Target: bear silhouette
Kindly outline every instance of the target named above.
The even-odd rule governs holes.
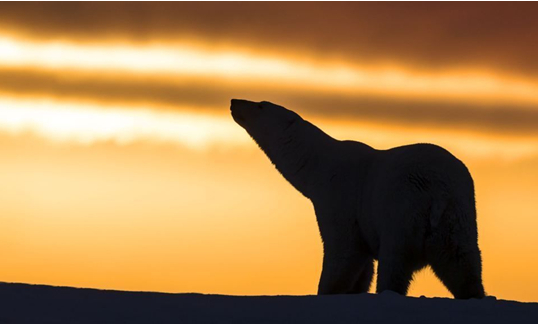
[[[317,294],[365,293],[369,290],[374,272],[373,261],[378,259],[377,293],[389,290],[406,296],[413,273],[429,265],[436,275],[457,299],[480,298],[485,296],[481,275],[481,256],[477,241],[477,227],[473,180],[465,165],[445,149],[431,144],[414,144],[380,151],[360,142],[336,140],[292,111],[272,103],[231,99],[231,112],[233,119],[246,130],[288,182],[313,203],[323,245],[323,265]]]

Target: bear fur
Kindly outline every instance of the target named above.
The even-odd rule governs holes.
[[[363,293],[369,291],[374,271],[373,261],[378,260],[377,293],[390,290],[406,296],[413,273],[429,265],[456,299],[481,298],[485,296],[481,275],[481,256],[477,241],[477,227],[473,180],[465,165],[445,149],[431,144],[414,144],[380,151],[360,142],[336,140],[288,109],[268,102],[255,102],[233,99],[231,103],[231,112],[234,120],[247,131],[284,177],[299,191],[313,202],[324,250],[323,265],[317,294]]]

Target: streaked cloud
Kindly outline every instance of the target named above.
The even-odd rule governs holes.
[[[240,144],[248,140],[240,129],[231,122],[219,117],[184,111],[167,112],[141,107],[106,106],[80,102],[59,101],[48,98],[12,98],[0,97],[0,130],[14,134],[18,134],[28,131],[36,133],[44,137],[55,141],[72,142],[83,144],[91,144],[97,141],[113,141],[119,144],[129,143],[135,141],[160,141],[173,142],[195,149],[203,149],[208,146],[215,145],[227,146]]]
[[[197,43],[154,43],[150,44],[97,42],[92,43],[69,40],[32,40],[10,35],[0,35],[0,127],[11,132],[20,132],[29,129],[50,139],[83,143],[107,140],[123,143],[138,140],[170,141],[189,146],[203,148],[209,145],[241,144],[248,140],[227,116],[229,99],[235,97],[273,101],[297,111],[307,118],[320,118],[327,121],[348,118],[358,126],[382,124],[386,127],[441,127],[441,132],[455,128],[473,133],[530,135],[531,147],[538,132],[538,80],[473,70],[458,70],[443,72],[416,70],[403,66],[359,65],[342,61],[301,60],[282,54],[265,55],[252,50],[237,51],[228,49],[215,50]],[[507,150],[505,144],[494,144],[479,139],[482,155],[494,154],[524,156],[536,152],[525,143]],[[344,135],[353,133],[351,124]]]
[[[17,135],[30,132],[54,141],[87,145],[105,141],[111,141],[121,145],[141,141],[167,142],[197,150],[202,150],[215,147],[228,148],[243,146],[255,147],[247,134],[233,122],[232,118],[227,114],[202,113],[186,106],[181,109],[169,109],[165,106],[143,105],[132,106],[110,105],[80,101],[72,101],[43,97],[24,98],[8,97],[0,97],[0,131]],[[499,157],[510,160],[518,159],[538,154],[538,137],[521,137],[489,136],[478,133],[440,129],[385,126],[364,122],[350,120],[318,118],[311,120],[329,134],[339,139],[351,139],[365,142],[377,148],[382,149],[414,142],[433,142],[444,146],[455,152],[468,157],[478,158]]]
[[[256,55],[245,52],[223,51],[209,51],[186,44],[167,44],[142,46],[132,45],[98,44],[86,44],[71,42],[28,41],[4,36],[0,38],[0,66],[11,68],[28,68],[42,70],[55,70],[73,73],[79,72],[109,74],[123,73],[173,77],[204,77],[222,81],[230,80],[252,85],[317,90],[336,93],[380,95],[403,98],[417,98],[465,101],[484,103],[497,102],[523,104],[538,104],[538,81],[512,78],[511,76],[479,73],[472,70],[437,73],[410,70],[403,66],[360,66],[343,63],[304,62],[283,57]]]
[[[328,118],[349,118],[359,121],[417,126],[423,125],[433,127],[467,129],[489,133],[538,134],[538,107],[531,104],[492,102],[494,103],[453,102],[437,98],[400,98],[387,95],[342,93],[327,91],[311,91],[307,89],[296,89],[292,87],[261,86],[244,81],[216,80],[206,77],[193,77],[171,78],[155,76],[125,75],[105,75],[97,73],[65,73],[61,71],[44,71],[28,69],[0,69],[0,95],[23,97],[28,96],[47,96],[77,101],[84,100],[127,107],[147,104],[169,110],[181,110],[181,107],[188,107],[209,113],[221,113],[227,111],[230,98],[237,97],[255,100],[270,100],[297,111],[306,117],[321,116]]]
[[[117,40],[147,41],[162,40],[204,40],[216,47],[233,44],[235,48],[249,47],[259,49],[265,53],[284,52],[294,53],[300,58],[314,56],[323,60],[339,58],[359,64],[396,63],[417,69],[442,70],[472,67],[488,71],[492,70],[537,77],[538,73],[538,50],[535,40],[538,29],[538,5],[532,2],[462,3],[365,3],[247,3],[160,3],[156,5],[149,3],[32,3],[0,3],[0,29],[42,39]]]

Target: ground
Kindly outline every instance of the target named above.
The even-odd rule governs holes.
[[[221,323],[437,323],[538,323],[538,303],[521,303],[513,301],[497,300],[492,296],[482,300],[456,300],[444,298],[420,298],[404,297],[388,292],[378,295],[369,294],[320,296],[258,296],[254,297],[192,294],[172,294],[141,292],[130,292],[4,283],[0,283],[0,323],[53,323],[57,324],[68,323]]]

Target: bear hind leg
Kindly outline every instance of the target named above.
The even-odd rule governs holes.
[[[436,275],[454,296],[457,299],[482,298],[485,296],[481,275],[481,259],[478,247],[475,249],[462,253],[456,256],[439,253],[430,261],[430,265],[433,271]]]

